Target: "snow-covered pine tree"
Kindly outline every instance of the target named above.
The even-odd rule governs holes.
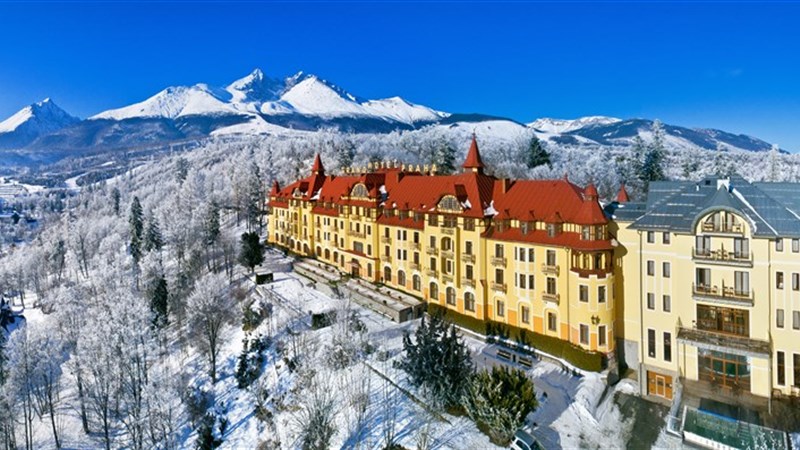
[[[134,196],[131,206],[129,218],[130,237],[129,246],[130,253],[136,263],[138,263],[142,256],[143,252],[143,236],[144,232],[143,211],[138,196]]]
[[[154,251],[160,251],[164,244],[163,238],[157,218],[153,215],[151,213],[147,219],[147,227],[145,232],[143,249],[147,252]]]
[[[528,168],[535,168],[546,164],[550,167],[551,163],[550,156],[537,136],[533,135],[531,138],[528,148],[527,157],[527,164]]]

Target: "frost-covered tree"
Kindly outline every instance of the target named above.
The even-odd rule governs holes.
[[[643,184],[646,192],[650,182],[663,180],[665,178],[663,166],[665,148],[664,150],[663,135],[664,135],[663,126],[659,120],[655,120],[652,124],[652,140],[647,146],[641,165],[641,170],[639,177]]]
[[[144,237],[143,247],[145,252],[156,251],[160,251],[164,244],[162,235],[157,218],[152,215],[150,215],[147,220],[147,225]]]
[[[130,237],[129,244],[129,250],[132,257],[137,264],[141,258],[143,253],[144,222],[142,206],[137,195],[132,200],[129,218],[129,233]]]
[[[193,343],[204,355],[207,359],[209,372],[208,374],[214,384],[217,380],[217,360],[222,341],[222,332],[225,326],[232,322],[237,312],[234,302],[230,294],[225,288],[228,284],[226,277],[222,274],[215,274],[211,273],[204,276],[198,280],[193,291],[188,300],[187,310],[188,314],[188,325],[189,333]]]
[[[115,216],[119,216],[121,195],[119,189],[115,186],[111,191],[112,207],[113,213],[114,211]]]

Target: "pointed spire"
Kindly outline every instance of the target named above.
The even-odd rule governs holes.
[[[312,167],[312,174],[315,175],[325,175],[325,171],[324,168],[322,164],[321,158],[319,153],[317,153]]]
[[[594,184],[590,183],[585,189],[584,192],[584,196],[586,200],[591,201],[595,201],[599,198],[598,192]]]
[[[280,188],[279,184],[277,180],[274,180],[271,191],[270,192],[270,196],[276,196],[280,192]]]
[[[481,158],[479,151],[475,133],[473,133],[471,144],[469,149],[464,164],[461,166],[465,169],[470,169],[474,172],[482,172],[484,165]]]
[[[625,203],[630,201],[630,199],[625,187],[624,183],[620,183],[620,188],[617,195],[616,201],[619,203]]]

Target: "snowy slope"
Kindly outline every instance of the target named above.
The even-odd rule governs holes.
[[[588,116],[572,120],[545,118],[541,118],[531,122],[528,126],[542,132],[552,134],[559,134],[577,130],[592,125],[606,125],[622,121],[620,119],[602,116]]]
[[[51,99],[48,98],[40,102],[35,103],[24,108],[0,123],[0,148],[6,148],[26,145],[38,137],[61,129],[79,122],[78,118],[70,115],[54,103]]]
[[[222,100],[206,85],[199,84],[191,87],[181,86],[167,88],[142,102],[117,109],[106,111],[91,117],[90,119],[106,119],[121,120],[133,118],[167,118],[172,119],[189,115],[212,115],[235,114],[240,112],[230,104]]]

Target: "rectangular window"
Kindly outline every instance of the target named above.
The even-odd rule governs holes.
[[[465,268],[465,274],[467,279],[472,280],[473,278],[473,266],[471,265],[466,265]]]
[[[436,262],[437,264],[437,262],[436,258],[430,258],[429,263],[430,261],[429,269],[435,271],[437,267]]]
[[[417,244],[419,244],[420,240],[419,239],[419,232],[414,232],[413,238],[413,242]]]
[[[589,300],[589,291],[588,286],[584,285],[580,285],[579,288],[579,300],[582,302],[588,302]]]
[[[671,242],[671,237],[669,232],[663,232],[662,237],[662,243],[666,245],[669,245]]]
[[[606,301],[606,286],[598,286],[598,303],[605,303]]]
[[[793,321],[792,328],[795,330],[800,330],[800,311],[792,311]]]
[[[499,300],[496,302],[497,314],[499,317],[503,317],[504,315],[504,302],[500,300]]]
[[[419,265],[420,263],[420,261],[419,256],[420,256],[419,252],[414,252],[413,256],[413,260],[414,264]]]
[[[784,286],[784,276],[783,272],[776,272],[776,288],[782,290]]]
[[[430,236],[429,242],[429,246],[432,248],[436,248],[436,237],[434,236]]]
[[[553,332],[557,331],[557,321],[556,314],[551,312],[548,312],[548,330]]]
[[[470,218],[466,218],[463,220],[464,226],[464,230],[469,231],[474,231],[475,227],[475,223],[474,219]]]
[[[781,386],[785,385],[785,355],[783,351],[777,351],[777,384]]]
[[[591,240],[591,234],[590,227],[587,226],[583,226],[581,232],[581,236],[582,240]]]
[[[671,332],[663,332],[663,349],[664,361],[671,362],[672,358],[671,345]]]
[[[598,326],[598,346],[603,347],[607,346],[606,345],[607,335],[606,327],[605,325],[602,325]]]
[[[584,345],[588,345],[589,343],[589,326],[584,324],[580,324],[580,343]]]
[[[663,262],[662,265],[662,276],[665,278],[670,278],[671,276],[671,264],[668,262]]]
[[[518,281],[518,287],[522,289],[526,289],[526,279],[527,277],[523,274],[519,274],[517,275]]]
[[[556,264],[556,254],[555,250],[547,250],[546,255],[546,265],[551,266],[555,266]]]
[[[648,356],[654,358],[656,357],[656,332],[652,329],[648,329]]]
[[[662,308],[663,312],[671,312],[671,296],[669,295],[663,295],[662,300]]]
[[[528,261],[532,263],[533,262],[535,261],[535,253],[533,248],[529,248],[528,251]]]
[[[504,283],[504,273],[503,269],[496,269],[495,272],[495,283],[500,284]]]
[[[749,295],[750,291],[749,280],[749,272],[739,271],[734,271],[734,290],[735,294],[741,296],[745,296]]]
[[[783,239],[781,238],[777,238],[775,242],[775,251],[778,252],[783,252]]]
[[[530,323],[530,308],[526,306],[522,306],[521,309],[521,318],[522,322],[527,324]]]
[[[654,276],[655,274],[655,261],[651,260],[648,260],[647,263],[647,275],[650,276]]]
[[[711,245],[711,237],[707,236],[696,236],[696,243],[695,248],[696,246],[695,252],[697,255],[706,256],[710,255]]]
[[[738,259],[745,259],[749,258],[750,254],[749,245],[749,240],[745,238],[734,238],[734,257]]]
[[[428,225],[430,226],[434,226],[434,227],[438,226],[438,216],[434,215],[435,214],[430,214],[428,217]]]
[[[465,254],[470,255],[472,255],[473,245],[472,241],[466,241],[465,246]]]
[[[390,248],[389,246],[385,246],[385,253],[384,253],[388,258],[391,254],[390,252]]]
[[[528,275],[528,288],[529,290],[533,290],[535,285],[534,283],[535,277],[534,279],[534,275]]]
[[[647,243],[655,243],[655,232],[653,231],[648,231],[647,234]]]
[[[547,277],[547,284],[546,289],[548,294],[555,295],[556,293],[556,278],[552,277]]]
[[[792,239],[792,252],[796,253],[800,252],[800,239]]]
[[[796,291],[800,289],[800,273],[792,273],[792,289]]]
[[[501,258],[504,256],[503,245],[501,244],[495,244],[495,257]]]
[[[800,354],[793,354],[793,385],[796,387],[800,387]]]
[[[655,297],[654,293],[647,293],[647,308],[650,310],[655,310]]]
[[[784,328],[784,310],[782,309],[777,309],[776,314],[776,324],[777,328]]]

